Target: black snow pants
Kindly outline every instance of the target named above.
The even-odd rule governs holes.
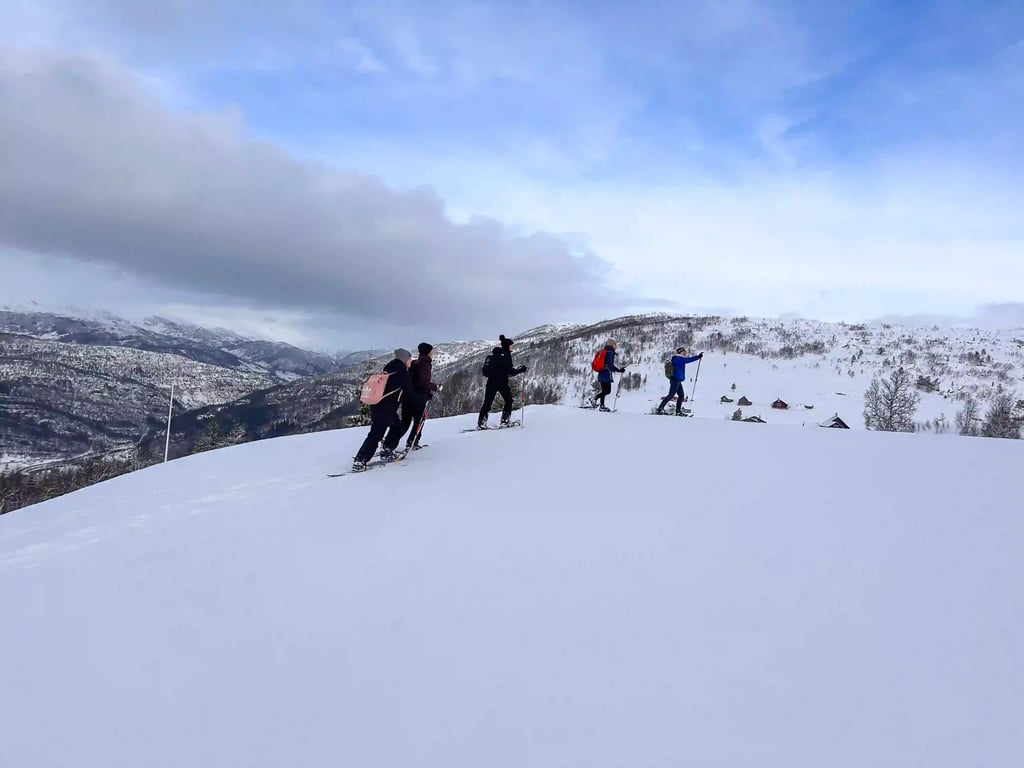
[[[485,397],[483,405],[479,415],[479,421],[485,421],[494,402],[496,394],[501,394],[504,404],[501,420],[506,422],[510,419],[513,407],[513,402],[511,389],[508,379],[503,379],[497,380],[490,378],[487,382],[485,392]]]
[[[376,452],[378,445],[389,429],[400,427],[401,422],[398,415],[396,404],[388,403],[386,406],[370,406],[371,425],[370,432],[356,455],[354,460],[366,462],[370,461]]]
[[[419,401],[410,399],[402,405],[402,413],[400,422],[390,428],[384,440],[384,446],[391,450],[395,450],[404,435],[409,432],[406,446],[410,448],[417,437],[417,432],[423,417],[426,404],[425,400]]]

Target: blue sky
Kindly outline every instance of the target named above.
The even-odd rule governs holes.
[[[1024,299],[1024,175],[1024,3],[971,2],[418,3],[222,2],[215,9],[187,0],[146,5],[115,0],[87,3],[0,0],[4,16],[16,20],[0,32],[0,44],[18,55],[95,58],[133,82],[155,101],[166,123],[212,119],[242,143],[267,142],[297,164],[374,177],[397,195],[427,187],[447,219],[461,224],[483,215],[503,225],[501,236],[553,233],[574,256],[591,258],[578,281],[600,302],[553,293],[534,307],[528,295],[496,305],[514,324],[594,318],[645,308],[772,314],[791,312],[838,321],[901,313],[970,315],[979,305]],[[225,318],[276,309],[267,290],[229,291],[211,281],[190,286],[178,276],[177,304],[211,306],[204,293],[222,294]],[[336,318],[281,305],[296,316],[296,339],[335,338]],[[136,296],[169,289],[159,272],[118,261],[123,279],[141,281]],[[61,258],[103,266],[103,254],[77,255],[66,245]],[[533,256],[515,251],[503,257],[528,273]],[[436,325],[437,334],[457,331],[454,317]],[[346,327],[373,327],[356,311]],[[479,272],[487,273],[490,255],[479,255]],[[33,259],[46,250],[32,240]],[[25,250],[30,238],[7,244]],[[441,255],[432,270],[447,268]]]

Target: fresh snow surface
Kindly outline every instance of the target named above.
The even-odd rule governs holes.
[[[399,465],[330,480],[325,473],[347,468],[364,428],[266,440],[172,461],[0,517],[0,766],[571,766],[1000,766],[1024,765],[1023,442],[992,439],[922,440],[919,436],[593,412],[553,406],[528,408],[524,429],[462,434],[473,416],[426,422],[426,448]]]

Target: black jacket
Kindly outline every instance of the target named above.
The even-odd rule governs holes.
[[[414,384],[405,363],[397,358],[392,360],[384,367],[383,372],[392,374],[388,380],[386,389],[388,393],[380,402],[370,407],[378,409],[396,412],[401,402],[409,398],[416,398],[417,395]]]
[[[511,351],[503,347],[495,347],[492,351],[495,363],[494,369],[488,379],[490,383],[497,384],[507,383],[509,378],[520,374],[525,371],[525,367],[517,368],[513,366]]]

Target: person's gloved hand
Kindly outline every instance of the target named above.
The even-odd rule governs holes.
[[[527,370],[527,366],[523,365],[521,365],[518,369],[519,374],[520,373],[525,373]]]

